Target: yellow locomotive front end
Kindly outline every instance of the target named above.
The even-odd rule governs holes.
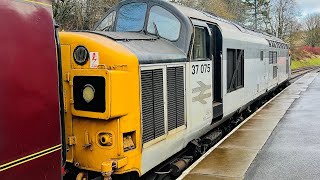
[[[139,177],[141,162],[141,147],[140,108],[139,75],[139,64],[136,56],[120,44],[108,38],[101,37],[101,35],[83,32],[60,32],[62,57],[63,61],[63,69],[65,112],[65,119],[67,147],[67,162],[78,168],[78,177],[82,177],[86,176],[85,170],[96,172],[101,172],[106,178],[113,174],[124,174],[128,172],[135,172]]]
[[[60,32],[63,67],[65,118],[65,132],[67,147],[66,179],[92,179],[101,178],[101,174],[107,179],[136,179],[140,177],[147,179],[161,179],[166,176],[176,178],[188,164],[183,162],[185,157],[178,153],[186,147],[189,142],[206,132],[201,130],[204,124],[210,124],[211,119],[207,118],[208,122],[198,121],[199,114],[195,114],[196,120],[187,127],[187,96],[191,91],[186,89],[191,85],[189,74],[191,69],[190,58],[194,28],[189,18],[184,15],[172,4],[165,1],[151,0],[127,0],[120,2],[106,13],[91,31],[73,32]],[[209,72],[198,74],[210,84]],[[210,62],[194,62],[198,66],[204,63],[207,67]],[[197,75],[193,81],[200,80]],[[196,111],[201,108],[194,106]],[[211,109],[210,102],[207,106]],[[195,83],[195,89],[199,86]],[[182,168],[179,162],[183,163]],[[186,161],[191,162],[190,158]]]

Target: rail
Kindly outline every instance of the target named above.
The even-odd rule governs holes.
[[[320,70],[320,66],[313,66],[309,67],[305,67],[293,70],[292,69],[290,82],[292,82],[296,80],[300,77],[308,73],[313,71],[317,71]]]

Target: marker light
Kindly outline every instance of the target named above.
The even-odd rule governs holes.
[[[83,99],[88,103],[90,103],[94,98],[95,94],[95,90],[93,86],[88,84],[84,86],[83,91]]]
[[[79,65],[83,65],[86,64],[87,60],[88,62],[89,56],[89,51],[83,46],[77,46],[79,47],[75,47],[77,48],[75,49],[73,54],[75,62]]]

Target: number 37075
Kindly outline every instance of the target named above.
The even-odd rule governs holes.
[[[192,72],[193,76],[194,74],[203,73],[210,73],[211,69],[211,65],[209,64],[203,64],[199,65],[192,65]]]

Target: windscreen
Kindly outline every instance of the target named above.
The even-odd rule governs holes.
[[[169,40],[173,41],[178,39],[180,34],[181,24],[179,20],[171,13],[164,9],[158,6],[151,7],[147,30],[149,33],[156,34],[156,31],[158,31],[158,34],[162,37]]]
[[[145,3],[131,3],[129,4],[124,5],[119,9],[118,16],[118,17],[116,25],[116,31],[119,32],[137,32],[142,30],[143,29],[146,15],[147,8],[147,4]]]

